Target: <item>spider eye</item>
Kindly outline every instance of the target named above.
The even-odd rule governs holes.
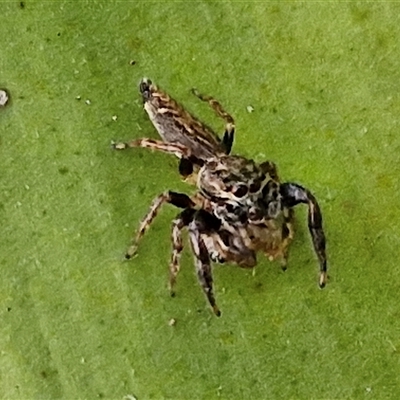
[[[226,203],[226,210],[230,213],[232,213],[234,210],[234,206],[232,204],[228,203],[227,205]]]
[[[243,197],[248,193],[248,189],[247,186],[243,185],[240,185],[236,187],[232,191],[234,195],[239,198]]]
[[[259,181],[256,181],[250,185],[250,192],[253,193],[258,192],[260,190],[261,184]]]

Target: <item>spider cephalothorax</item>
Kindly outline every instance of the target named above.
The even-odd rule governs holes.
[[[260,164],[240,156],[228,156],[233,142],[234,126],[233,118],[223,110],[222,106],[213,98],[194,92],[200,99],[208,102],[212,107],[226,122],[226,129],[222,140],[209,128],[195,118],[169,96],[160,90],[147,79],[143,79],[140,84],[145,109],[163,141],[148,139],[137,139],[127,143],[115,143],[114,148],[119,150],[128,148],[142,147],[177,155],[181,160],[179,170],[184,177],[195,172],[198,191],[194,196],[168,191],[157,197],[142,222],[132,245],[125,256],[129,259],[136,251],[138,242],[152,222],[163,203],[169,203],[183,210],[173,222],[172,235],[173,250],[170,266],[170,287],[172,292],[179,269],[179,259],[183,246],[181,233],[184,228],[188,230],[199,280],[215,314],[220,315],[213,293],[212,284],[211,262],[232,262],[242,267],[249,268],[256,266],[256,252],[263,251],[270,260],[279,259],[283,269],[286,269],[289,245],[293,237],[293,207],[300,203],[308,204],[308,224],[315,251],[318,257],[320,266],[319,284],[321,288],[325,286],[327,268],[325,250],[325,237],[322,226],[322,218],[319,206],[314,196],[305,188],[295,183],[281,183],[278,176],[274,163],[267,161]]]

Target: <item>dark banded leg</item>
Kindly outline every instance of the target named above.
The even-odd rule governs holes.
[[[319,260],[320,268],[319,286],[322,288],[326,285],[327,275],[327,263],[325,247],[326,247],[326,242],[322,224],[322,217],[320,209],[316,199],[310,191],[299,185],[294,183],[283,183],[280,188],[284,204],[288,207],[293,207],[300,203],[308,204],[308,226],[312,239],[314,248]]]
[[[138,243],[149,227],[156,216],[159,210],[164,203],[168,203],[183,209],[192,207],[196,204],[187,195],[170,191],[166,191],[153,200],[152,204],[148,212],[143,219],[140,225],[137,233],[135,237],[132,241],[132,245],[128,249],[125,256],[126,259],[130,259],[136,252]]]
[[[226,112],[219,102],[211,96],[204,95],[200,93],[195,89],[192,89],[192,93],[201,100],[205,102],[208,102],[211,107],[216,113],[220,117],[225,121],[225,130],[224,135],[222,140],[222,144],[224,148],[226,154],[230,153],[233,143],[234,139],[235,125],[234,120],[230,114]]]
[[[199,282],[202,287],[204,293],[216,316],[220,316],[221,312],[216,304],[215,298],[213,292],[213,283],[211,265],[210,259],[207,248],[204,242],[201,237],[199,227],[198,221],[194,220],[189,225],[189,237],[193,252],[194,253],[196,270]]]
[[[181,213],[175,219],[172,224],[171,240],[173,249],[172,250],[171,261],[169,267],[170,274],[169,277],[169,287],[171,296],[175,296],[174,287],[176,280],[178,274],[180,269],[180,259],[181,253],[183,249],[182,232],[183,228],[187,227],[189,223],[193,220],[193,217],[196,212],[196,210],[192,208],[187,208]]]

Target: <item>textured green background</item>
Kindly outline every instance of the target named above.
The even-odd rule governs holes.
[[[399,219],[400,5],[395,3],[295,2],[127,2],[115,1],[37,2],[27,0],[23,9],[18,1],[0,3],[0,86],[9,89],[13,100],[0,114],[0,399],[122,399],[129,394],[140,399],[379,399],[400,397]],[[157,136],[142,109],[136,85],[142,76],[150,77],[221,133],[224,124],[188,92],[191,86],[218,98],[237,120],[237,135],[233,151],[258,160],[277,161],[282,178],[302,183],[315,193],[322,207],[328,242],[330,284],[322,291],[317,288],[317,265],[308,236],[305,210],[299,206],[296,235],[287,273],[260,256],[256,274],[230,266],[214,268],[216,297],[224,315],[219,319],[212,315],[196,281],[191,254],[185,249],[175,299],[169,298],[167,288],[170,224],[177,211],[166,206],[141,244],[139,256],[131,262],[121,261],[130,237],[154,196],[169,188],[192,194],[193,188],[179,181],[176,158],[143,150],[118,153],[110,151],[110,140]],[[254,113],[247,113],[246,106],[254,106]],[[175,317],[176,327],[167,325]]]

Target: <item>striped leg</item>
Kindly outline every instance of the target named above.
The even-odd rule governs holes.
[[[204,95],[198,92],[197,89],[192,89],[192,93],[201,100],[205,102],[208,102],[211,107],[216,113],[220,117],[225,121],[225,130],[223,138],[222,143],[225,149],[225,153],[228,154],[230,153],[233,143],[234,139],[235,125],[233,117],[228,113],[224,109],[220,103],[217,100],[210,96]]]
[[[116,150],[123,150],[129,148],[141,147],[159,151],[171,154],[175,154],[179,158],[183,157],[193,159],[192,153],[190,149],[183,145],[175,143],[168,143],[161,141],[145,138],[137,139],[128,142],[122,142],[112,143],[112,148]]]
[[[188,225],[189,231],[189,237],[192,248],[194,254],[196,270],[199,282],[207,299],[213,310],[216,316],[220,316],[221,312],[216,304],[215,298],[213,292],[213,283],[211,265],[210,259],[207,248],[204,242],[201,237],[199,227],[198,221],[194,220]]]
[[[187,227],[192,220],[196,210],[192,208],[187,208],[181,213],[175,219],[172,224],[171,240],[173,249],[172,250],[171,261],[169,267],[170,274],[169,277],[169,287],[171,296],[175,296],[174,287],[176,280],[178,274],[180,269],[180,259],[181,253],[183,249],[182,232],[183,228]]]
[[[147,230],[158,213],[159,210],[164,203],[168,203],[180,208],[189,208],[194,206],[196,204],[187,195],[170,191],[166,191],[153,200],[150,209],[143,219],[139,227],[138,231],[136,235],[132,241],[132,245],[128,249],[125,256],[126,259],[129,259],[136,254],[138,243]]]

